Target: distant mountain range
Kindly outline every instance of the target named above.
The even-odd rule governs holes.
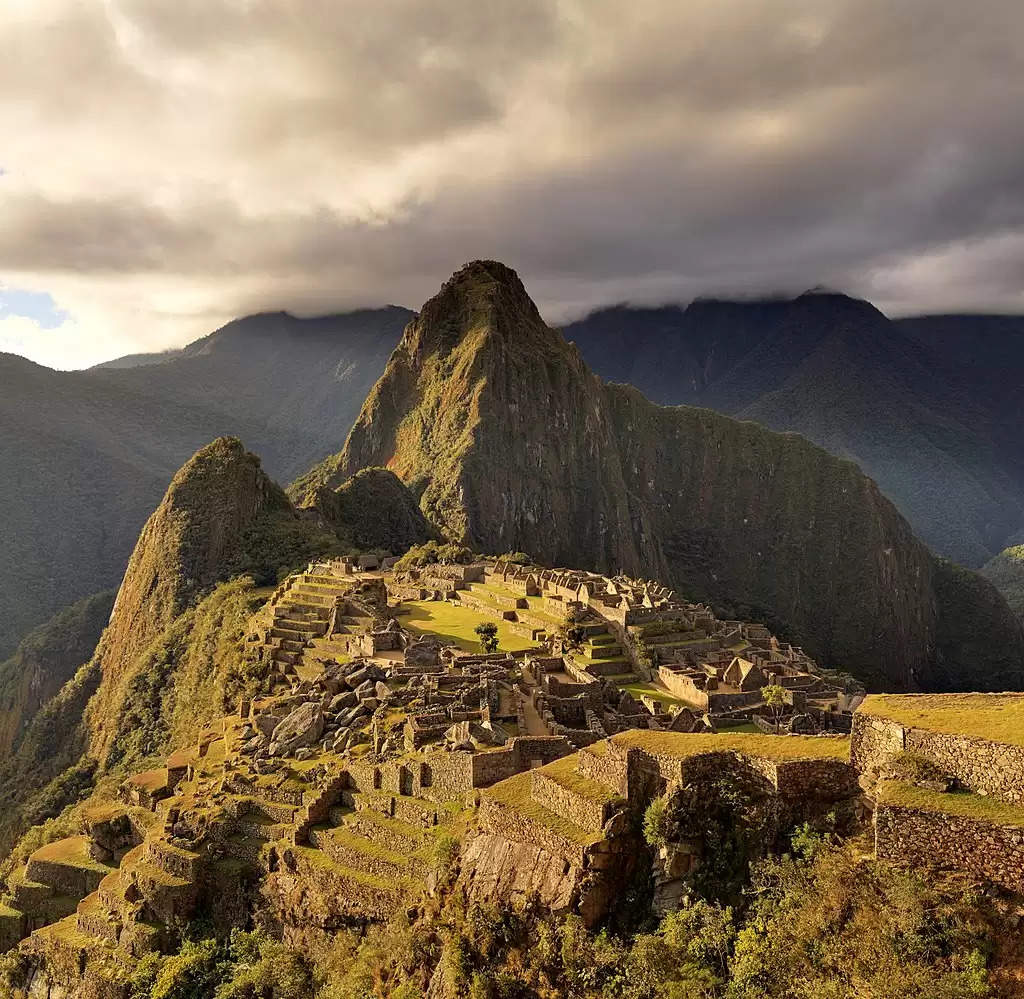
[[[656,403],[706,406],[780,430],[795,430],[836,454],[853,459],[873,477],[932,549],[968,566],[980,566],[1005,547],[1024,542],[1024,397],[1024,318],[958,315],[891,321],[868,304],[840,295],[814,293],[794,299],[752,302],[698,301],[685,308],[608,308],[564,328],[591,368],[609,380],[633,383]],[[11,355],[0,355],[0,554],[7,569],[0,575],[0,657],[8,655],[28,630],[71,602],[119,583],[140,527],[159,500],[173,473],[191,454],[217,436],[235,434],[257,453],[271,477],[286,483],[338,448],[413,313],[398,306],[311,319],[276,312],[243,318],[178,351],[123,357],[87,371],[56,372]]]
[[[177,352],[142,356],[84,371],[57,372],[12,355],[0,353],[0,560],[0,659],[10,653],[22,635],[63,606],[119,583],[141,527],[162,496],[172,475],[196,450],[222,434],[237,434],[261,454],[268,472],[281,481],[290,481],[342,441],[412,312],[394,307],[300,320],[283,312],[240,319]]]
[[[610,380],[631,383],[659,403],[705,406],[776,429],[798,432],[833,453],[856,461],[883,489],[934,552],[976,568],[1019,538],[1024,524],[1024,322],[1023,317],[939,316],[891,321],[868,303],[837,294],[808,293],[795,299],[742,302],[700,300],[685,308],[640,309],[619,307],[599,311],[563,329],[597,373]]]

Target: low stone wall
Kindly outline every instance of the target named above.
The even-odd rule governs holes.
[[[917,728],[906,727],[897,722],[857,711],[853,716],[851,736],[851,762],[860,773],[880,769],[895,755],[903,750],[928,758],[944,772],[954,777],[966,788],[988,794],[1014,804],[1024,802],[1024,748],[962,735],[939,733]]]
[[[569,864],[582,867],[586,864],[587,848],[573,840],[562,836],[546,825],[533,821],[517,810],[502,803],[489,798],[485,795],[481,799],[478,815],[479,827],[483,832],[488,832],[516,842],[528,843],[557,856]]]
[[[1019,894],[1024,893],[1024,826],[1005,825],[958,816],[880,803],[875,811],[875,848],[877,857],[902,866],[919,867],[937,866],[965,869]]]
[[[473,788],[485,787],[531,768],[537,760],[544,765],[571,753],[573,748],[563,736],[525,736],[514,738],[503,749],[473,755]]]
[[[85,867],[72,866],[68,864],[50,862],[45,860],[29,859],[26,871],[26,879],[49,886],[53,889],[53,894],[83,897],[95,891],[108,872]]]
[[[612,743],[606,743],[605,752],[581,752],[578,757],[578,772],[583,776],[603,784],[621,795],[626,795],[627,789],[628,755]]]
[[[543,807],[567,820],[582,829],[597,832],[601,830],[614,809],[610,802],[592,799],[567,787],[538,770],[531,773],[531,798]]]

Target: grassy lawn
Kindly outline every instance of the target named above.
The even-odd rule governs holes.
[[[683,759],[700,753],[733,751],[775,760],[814,759],[828,759],[847,760],[849,755],[849,739],[811,736],[773,736],[761,734],[731,733],[722,732],[713,734],[656,732],[647,730],[631,730],[614,735],[611,740],[621,747],[637,747],[652,753]]]
[[[483,791],[482,795],[513,808],[524,816],[548,828],[567,839],[582,846],[586,846],[601,840],[601,833],[584,830],[543,807],[532,799],[530,792],[531,786],[530,772],[526,771],[502,781]]]
[[[683,706],[689,706],[686,701],[673,695],[663,688],[649,682],[636,681],[623,684],[620,684],[621,689],[627,691],[638,699],[642,696],[649,696],[664,704]]]
[[[486,622],[496,623],[498,628],[499,651],[516,651],[534,648],[534,643],[529,639],[517,635],[509,629],[508,625],[482,613],[444,601],[410,601],[402,604],[397,614],[404,626],[412,632],[437,634],[440,638],[450,641],[465,651],[482,652],[479,637],[473,632],[477,625]]]
[[[1005,803],[1000,800],[967,792],[939,792],[896,781],[885,781],[880,788],[880,800],[886,804],[964,817],[977,820],[1024,827],[1024,808]]]
[[[906,726],[942,733],[969,736],[1024,747],[1024,694],[920,694],[898,695],[876,694],[867,697],[858,710],[861,713],[892,720]]]
[[[32,854],[30,861],[34,860],[67,866],[105,872],[111,870],[110,866],[97,861],[89,854],[88,839],[84,836],[75,836],[48,844],[40,848]]]

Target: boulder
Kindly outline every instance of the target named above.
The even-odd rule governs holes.
[[[286,756],[319,740],[324,728],[324,715],[318,702],[307,702],[298,707],[276,726],[271,736],[271,756]]]
[[[258,715],[254,719],[254,724],[261,736],[269,739],[277,727],[285,716],[267,713]]]
[[[382,681],[377,681],[374,688],[376,697],[380,700],[385,700],[390,699],[392,692],[388,686]]]
[[[345,691],[347,692],[337,694],[331,701],[329,706],[329,710],[334,713],[342,712],[340,711],[350,708],[356,704],[358,699],[354,691]]]

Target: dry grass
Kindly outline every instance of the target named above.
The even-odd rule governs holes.
[[[611,741],[623,748],[641,748],[653,754],[684,759],[701,753],[720,752],[734,752],[779,761],[803,759],[824,759],[847,760],[849,755],[849,739],[843,738],[804,736],[776,736],[742,733],[676,733],[641,730],[631,730],[613,736]]]
[[[858,709],[860,713],[888,719],[909,727],[919,728],[935,732],[967,736],[1024,747],[1024,694],[967,694],[911,694],[905,695],[879,694],[869,695]]]
[[[879,799],[884,804],[945,814],[994,823],[1024,827],[1024,808],[1006,803],[994,798],[966,792],[940,792],[897,781],[886,781],[879,787]]]

